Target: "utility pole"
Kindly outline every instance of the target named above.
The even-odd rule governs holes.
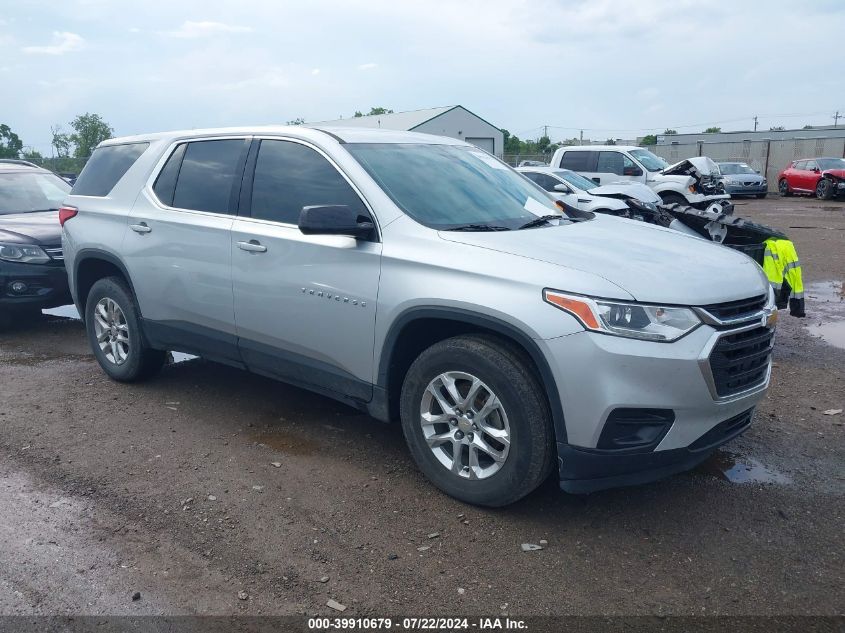
[[[543,126],[544,130],[544,136],[547,137],[548,137],[548,125],[545,125]]]
[[[583,145],[583,130],[580,130],[580,138],[579,145]]]
[[[840,115],[839,111],[837,110],[835,114],[834,114],[832,118],[834,119],[834,127],[838,127],[838,119],[841,118],[845,118],[845,115]]]
[[[753,117],[754,125],[754,132],[758,131],[757,130],[758,124],[758,118],[756,115]]]

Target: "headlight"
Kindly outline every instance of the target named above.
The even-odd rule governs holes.
[[[614,301],[567,294],[547,289],[544,292],[544,301],[576,317],[585,328],[594,331],[622,337],[661,342],[672,342],[687,334],[702,323],[692,309]]]
[[[628,198],[627,201],[629,205],[641,210],[644,210],[652,212],[657,212],[657,205],[653,203],[644,201],[634,198]]]
[[[0,260],[22,263],[46,263],[50,261],[49,257],[40,247],[33,245],[22,245],[0,244]]]

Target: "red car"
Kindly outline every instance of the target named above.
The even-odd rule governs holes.
[[[814,195],[820,199],[829,199],[839,195],[845,195],[845,158],[816,158],[812,159],[803,159],[794,161],[778,175],[778,189],[781,196],[788,196],[796,193]]]

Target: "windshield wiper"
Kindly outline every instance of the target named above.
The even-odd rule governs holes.
[[[468,232],[473,231],[505,231],[512,230],[507,227],[495,225],[479,224],[470,223],[468,224],[462,225],[443,230],[454,231],[464,231]]]
[[[517,230],[519,230],[537,227],[542,225],[548,223],[553,220],[568,220],[570,219],[562,215],[557,214],[555,215],[550,214],[538,217],[520,226]]]

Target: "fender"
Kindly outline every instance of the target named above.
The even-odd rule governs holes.
[[[424,319],[440,319],[460,322],[484,328],[502,335],[518,343],[530,356],[538,369],[542,383],[548,397],[556,435],[556,442],[566,443],[566,428],[562,406],[554,375],[544,355],[535,341],[514,325],[498,318],[459,308],[439,306],[416,306],[403,311],[392,323],[385,337],[379,360],[375,391],[380,395],[389,393],[389,370],[397,340],[403,328],[413,321]],[[378,395],[374,400],[380,399]]]
[[[97,259],[109,262],[120,270],[129,285],[134,296],[135,294],[134,286],[128,271],[122,261],[115,255],[108,251],[95,248],[84,248],[77,252],[72,272],[68,271],[68,275],[72,274],[72,285],[75,305],[84,322],[84,308],[80,304],[84,299],[78,296],[78,279],[80,266],[85,260]],[[140,316],[141,312],[140,306],[137,307]]]

